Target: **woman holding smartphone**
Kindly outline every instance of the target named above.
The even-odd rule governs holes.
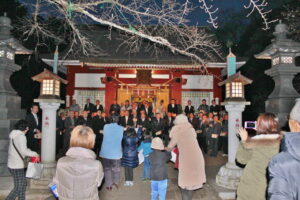
[[[253,137],[249,137],[246,129],[242,128],[238,130],[241,140],[241,142],[236,155],[237,162],[241,164],[246,165],[239,183],[237,191],[237,200],[247,200],[251,199],[260,200],[266,200],[267,178],[267,167],[270,160],[275,155],[279,152],[280,143],[282,138],[279,131],[278,119],[274,114],[270,113],[260,114],[257,120],[256,135]]]

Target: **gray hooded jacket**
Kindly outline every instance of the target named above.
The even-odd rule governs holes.
[[[273,200],[299,200],[300,198],[300,138],[300,133],[286,133],[282,145],[282,152],[275,156],[274,156],[269,165],[269,176],[270,180],[268,190],[268,199]]]

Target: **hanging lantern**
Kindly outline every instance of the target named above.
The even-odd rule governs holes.
[[[41,73],[31,78],[35,81],[37,81],[41,83],[40,94],[39,99],[60,99],[60,83],[67,84],[68,82],[57,75],[46,69],[43,69],[45,70]]]
[[[242,75],[240,74],[242,73],[238,72],[219,84],[219,86],[225,85],[226,87],[226,96],[225,101],[244,101],[245,99],[245,97],[244,86],[252,83],[252,80],[249,79]]]

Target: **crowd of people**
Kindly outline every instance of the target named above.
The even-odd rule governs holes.
[[[127,100],[119,105],[115,99],[109,109],[109,115],[107,116],[99,100],[95,100],[96,104],[91,103],[89,98],[87,99],[83,110],[81,110],[75,99],[67,114],[63,112],[60,112],[57,120],[57,127],[58,131],[57,138],[57,146],[58,158],[64,155],[68,148],[68,143],[71,130],[77,125],[86,125],[93,129],[94,133],[96,134],[95,153],[99,154],[103,138],[103,131],[104,125],[110,123],[109,119],[111,115],[115,115],[119,116],[119,120],[118,124],[122,126],[126,129],[130,127],[133,128],[142,128],[143,132],[146,130],[152,134],[152,136],[159,135],[166,146],[169,141],[169,133],[174,125],[174,121],[177,115],[183,113],[188,117],[188,121],[191,123],[197,134],[197,140],[203,152],[207,153],[211,156],[216,157],[219,150],[222,150],[224,157],[228,152],[228,115],[221,111],[221,107],[215,104],[217,103],[213,99],[210,106],[208,106],[205,99],[202,100],[202,104],[196,110],[193,105],[190,99],[183,110],[180,104],[176,104],[176,99],[172,99],[168,105],[164,105],[164,100],[160,101],[159,106],[155,109],[151,102],[144,101],[139,103]]]
[[[228,141],[228,116],[212,99],[211,106],[207,106],[205,98],[196,110],[189,99],[184,109],[173,98],[166,107],[162,100],[156,109],[150,102],[144,101],[140,103],[126,101],[120,105],[115,101],[110,105],[108,117],[98,99],[94,106],[88,98],[83,109],[74,101],[67,113],[59,112],[57,117],[56,150],[58,159],[56,174],[53,181],[57,186],[60,199],[99,199],[97,188],[101,185],[103,177],[106,190],[111,191],[118,188],[120,183],[121,167],[124,167],[125,179],[124,186],[129,187],[134,186],[134,169],[140,164],[139,151],[143,153],[143,169],[142,180],[151,180],[151,190],[152,200],[165,199],[168,185],[168,171],[167,163],[171,158],[171,150],[177,155],[175,165],[178,170],[178,185],[181,189],[182,200],[191,200],[194,190],[201,188],[206,181],[205,167],[203,153],[216,158],[220,149],[226,156]],[[299,166],[300,149],[297,144],[300,140],[299,134],[293,133],[281,134],[276,116],[270,113],[260,114],[257,120],[256,136],[250,137],[246,129],[242,128],[238,130],[241,142],[236,156],[237,162],[245,166],[237,191],[237,200],[262,199],[298,199],[300,194],[299,180],[295,175]],[[25,120],[20,120],[10,134],[10,140],[8,162],[8,167],[14,178],[15,187],[6,199],[25,199],[26,181],[24,171],[25,166],[23,161],[25,156],[37,157],[40,152],[41,122],[38,116],[39,106],[33,105]],[[292,132],[300,132],[299,101],[293,109],[290,116],[289,123]]]

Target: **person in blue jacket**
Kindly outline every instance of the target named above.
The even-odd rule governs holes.
[[[118,124],[118,119],[119,119],[117,115],[112,115],[110,119],[111,123],[104,126],[103,135],[103,140],[101,150],[99,155],[102,159],[102,163],[104,168],[104,172],[106,189],[110,191],[114,188],[112,187],[118,188],[118,185],[120,181],[120,170],[122,154],[122,147],[123,131],[123,127],[119,125]]]
[[[125,186],[133,186],[133,169],[137,167],[139,165],[138,152],[139,139],[137,134],[134,128],[129,128],[125,131],[122,143],[123,147],[123,155],[121,164],[125,169]]]
[[[290,114],[289,125],[291,132],[285,134],[283,141],[281,146],[282,150],[278,155],[274,156],[269,164],[269,169],[268,167],[269,175],[268,198],[270,200],[300,200],[300,137],[300,101],[297,101]]]
[[[152,152],[151,147],[151,133],[147,130],[146,130],[143,135],[144,139],[141,143],[139,147],[138,146],[138,151],[144,150],[143,151],[144,161],[143,176],[142,176],[144,181],[146,180],[150,180],[150,171],[149,154]]]

